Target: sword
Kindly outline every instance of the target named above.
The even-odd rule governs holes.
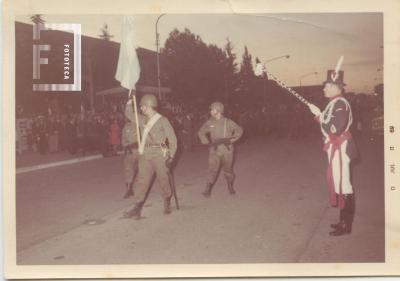
[[[168,173],[169,180],[171,187],[175,202],[176,206],[176,208],[179,210],[180,209],[178,200],[177,196],[175,183],[173,174],[172,173],[170,167]]]
[[[175,183],[174,177],[171,170],[171,167],[167,165],[168,171],[169,184],[170,184],[174,198],[176,206],[176,207],[178,210],[180,209],[178,200],[177,195]],[[170,153],[168,147],[165,143],[161,143],[161,148],[165,157],[169,157]]]
[[[309,103],[307,100],[294,90],[288,86],[283,82],[278,79],[278,78],[268,71],[265,68],[261,63],[258,63],[256,67],[256,71],[255,72],[257,76],[260,76],[263,72],[265,73],[275,81],[276,81],[281,88],[285,89],[291,94],[295,97],[301,102],[308,106],[310,105],[310,101]]]

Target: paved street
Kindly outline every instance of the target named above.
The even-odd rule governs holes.
[[[362,157],[360,163],[354,167],[353,182],[356,192],[356,213],[352,234],[340,237],[329,237],[330,224],[337,221],[338,210],[329,207],[325,177],[325,157],[319,139],[313,138],[300,141],[278,140],[255,138],[248,140],[237,147],[235,170],[237,174],[235,185],[237,192],[234,196],[229,195],[222,175],[217,182],[210,200],[201,196],[207,170],[207,151],[203,147],[182,155],[175,172],[176,183],[181,209],[168,216],[163,215],[162,199],[156,181],[142,212],[145,218],[140,221],[120,219],[122,213],[131,206],[133,199],[121,199],[124,191],[122,156],[98,159],[79,163],[18,174],[16,178],[17,220],[17,264],[124,264],[163,263],[216,263],[379,262],[384,262],[384,209],[383,140],[360,139],[358,143]],[[99,224],[86,224],[87,220],[98,220]]]

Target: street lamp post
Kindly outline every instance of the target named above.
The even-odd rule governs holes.
[[[161,14],[157,19],[155,26],[156,32],[156,43],[157,61],[157,70],[158,88],[158,96],[161,101],[161,88],[160,73],[160,69],[159,52],[159,38],[158,27],[158,23],[161,17],[165,15],[166,14]]]
[[[319,73],[317,72],[311,72],[306,74],[305,74],[301,76],[300,77],[300,83],[299,81],[300,87],[302,86],[301,82],[303,78],[311,75],[316,75]]]
[[[269,62],[283,58],[289,59],[290,57],[290,55],[284,55],[276,57],[266,60],[264,63],[264,65]]]

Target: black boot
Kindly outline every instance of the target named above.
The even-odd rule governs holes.
[[[126,191],[123,197],[125,199],[129,197],[134,195],[133,188],[133,183],[127,183],[126,186]]]
[[[335,229],[328,234],[331,236],[341,236],[345,234],[346,234],[347,225],[346,224],[346,216],[347,212],[346,208],[340,210],[340,219],[339,223],[335,224],[332,224],[331,227]]]
[[[142,202],[137,202],[139,203],[135,203],[134,207],[130,210],[126,212],[124,212],[123,217],[124,218],[129,218],[140,219],[141,217],[141,211],[144,203]]]
[[[227,180],[227,184],[228,188],[230,194],[232,195],[236,193],[233,187],[233,180]]]
[[[209,197],[211,196],[212,185],[211,183],[207,183],[206,188],[202,194],[204,195],[202,196]]]
[[[341,221],[335,229],[328,234],[331,236],[341,236],[346,234],[350,234],[352,231],[352,225],[354,214],[354,198],[352,194],[348,194],[350,195],[345,195],[345,206],[343,210],[341,210],[341,215],[342,219]]]
[[[330,227],[336,229],[340,227],[341,227],[341,226],[344,222],[343,209],[341,209],[339,215],[339,222],[335,224],[331,224]]]
[[[165,198],[164,201],[164,214],[167,215],[171,213],[171,198]]]
[[[339,224],[333,231],[329,232],[329,235],[332,236],[341,236],[345,234],[347,234],[347,227],[346,223],[343,222]]]
[[[346,204],[347,214],[345,218],[346,226],[346,231],[349,235],[352,231],[352,226],[354,218],[355,208],[355,201],[353,193],[345,196]]]

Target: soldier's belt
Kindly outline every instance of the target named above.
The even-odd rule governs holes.
[[[224,138],[215,140],[208,144],[206,144],[206,146],[211,147],[217,147],[221,145],[229,146],[233,144],[232,143],[231,141],[235,138],[234,137],[230,137],[228,138]]]
[[[160,144],[146,144],[145,147],[150,148],[160,148],[163,146]]]

